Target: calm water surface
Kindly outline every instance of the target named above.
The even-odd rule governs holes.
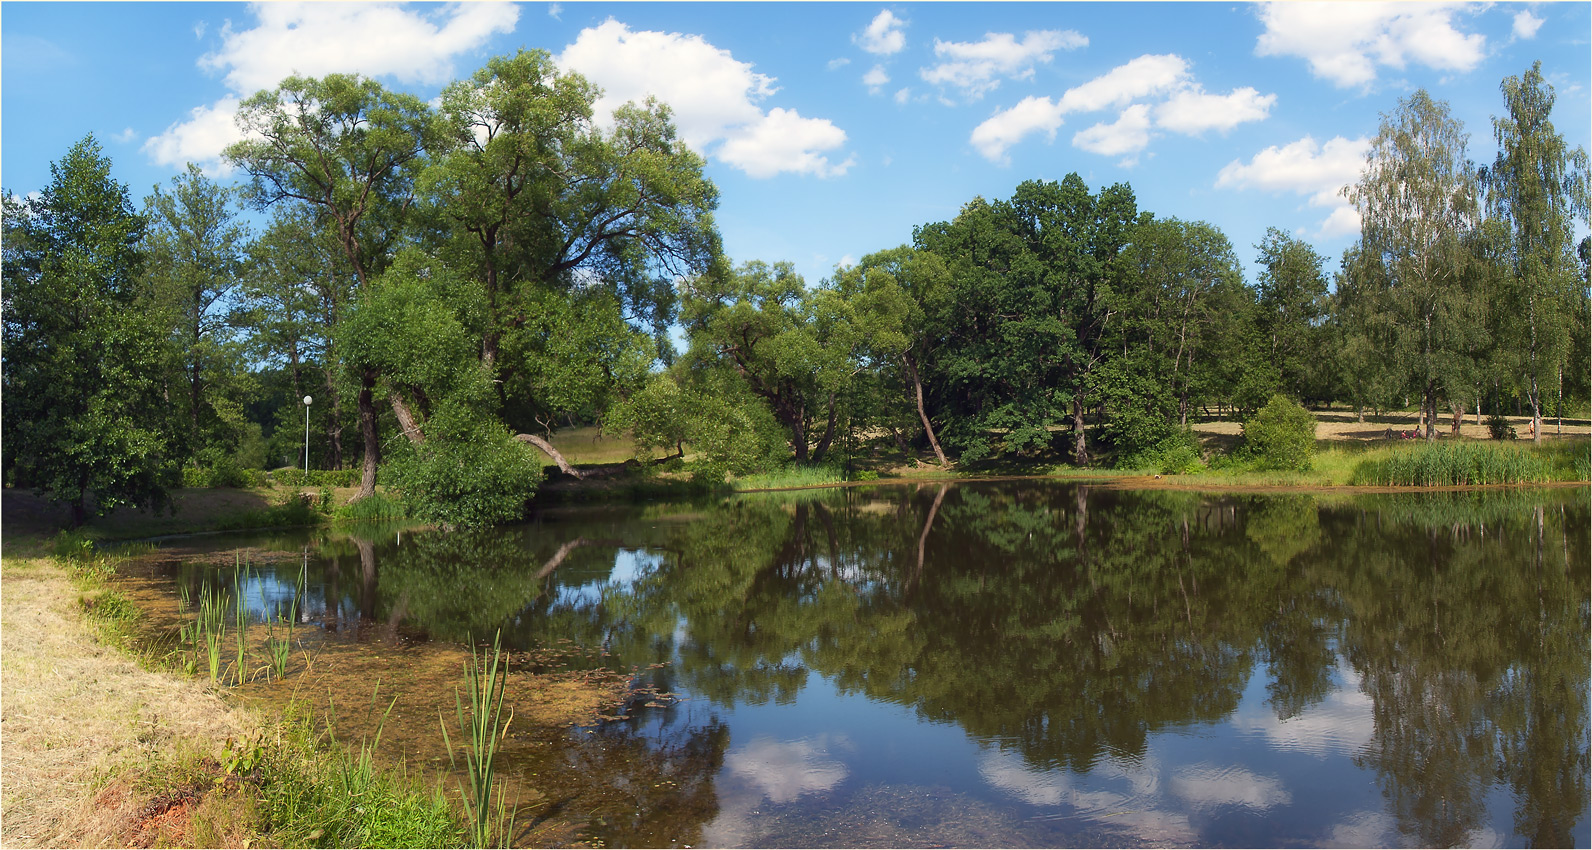
[[[1589,509],[1586,489],[1321,498],[1120,491],[1084,484],[1027,482],[833,490],[700,504],[553,509],[527,525],[483,534],[372,531],[262,540],[216,539],[214,547],[262,546],[301,554],[262,562],[242,595],[260,610],[281,610],[302,582],[316,639],[445,646],[502,629],[505,642],[524,649],[563,639],[608,648],[613,663],[684,699],[663,707],[631,706],[629,719],[573,731],[555,747],[509,747],[507,772],[575,788],[556,804],[585,824],[579,837],[616,846],[1589,846]],[[167,568],[190,587],[226,574],[212,557]]]

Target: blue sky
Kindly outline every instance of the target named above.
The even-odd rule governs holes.
[[[1142,208],[1159,216],[1208,221],[1227,233],[1253,282],[1255,246],[1272,225],[1303,237],[1329,258],[1329,270],[1355,236],[1356,219],[1335,192],[1354,178],[1381,116],[1418,87],[1447,102],[1470,133],[1469,158],[1483,164],[1495,155],[1491,117],[1503,110],[1499,82],[1539,61],[1558,94],[1553,121],[1571,145],[1592,148],[1590,3],[742,3],[308,4],[3,2],[0,13],[0,186],[23,195],[47,184],[49,163],[92,131],[138,200],[193,161],[226,180],[218,151],[236,136],[229,117],[236,101],[290,73],[360,72],[428,99],[494,55],[538,47],[604,87],[600,110],[649,92],[672,104],[682,136],[705,155],[722,198],[717,218],[732,260],[790,260],[814,284],[840,264],[910,240],[914,226],[951,218],[972,197],[1007,198],[1020,181],[1080,174],[1092,188],[1126,180]]]

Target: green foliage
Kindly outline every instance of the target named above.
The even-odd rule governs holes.
[[[1277,369],[1279,387],[1284,394],[1298,398],[1326,397],[1330,393],[1323,367],[1331,359],[1325,347],[1325,332],[1322,323],[1330,308],[1329,288],[1323,269],[1325,259],[1309,244],[1277,228],[1270,228],[1257,248],[1262,269],[1257,285],[1256,330],[1267,354],[1266,361]]]
[[[242,403],[255,389],[237,330],[234,294],[245,275],[244,261],[248,230],[236,220],[236,190],[210,181],[196,165],[189,164],[185,173],[172,179],[169,191],[157,185],[144,204],[150,226],[144,243],[148,256],[147,271],[154,307],[170,337],[172,370],[168,373],[173,433],[178,456],[191,460],[207,449],[237,447],[249,429]]]
[[[186,488],[251,488],[268,486],[267,474],[257,469],[245,469],[238,464],[233,454],[217,447],[210,447],[199,452],[201,465],[184,467],[182,471],[182,486]]]
[[[1153,447],[1119,458],[1115,465],[1120,469],[1129,469],[1176,475],[1197,473],[1205,470],[1197,438],[1190,429],[1179,429]]]
[[[14,486],[29,487],[72,505],[75,523],[121,505],[161,507],[167,502],[163,482],[168,439],[165,407],[157,380],[164,370],[165,334],[149,308],[138,244],[146,228],[145,220],[134,212],[125,187],[110,178],[110,162],[91,135],[51,166],[52,180],[36,200],[4,199],[3,362],[0,385],[3,390],[4,472]]]
[[[1573,329],[1587,311],[1587,284],[1575,255],[1576,216],[1586,219],[1588,202],[1588,156],[1583,148],[1570,149],[1550,119],[1556,95],[1537,62],[1521,76],[1510,76],[1501,83],[1507,115],[1492,119],[1499,150],[1493,165],[1486,173],[1488,209],[1506,232],[1500,240],[1508,245],[1498,264],[1504,266],[1502,297],[1494,316],[1502,354],[1512,378],[1519,381],[1534,416],[1542,416],[1548,391],[1567,365],[1584,372],[1587,359],[1571,357]]]
[[[1361,216],[1361,238],[1344,270],[1355,279],[1354,290],[1367,302],[1353,317],[1364,325],[1356,330],[1392,371],[1396,389],[1407,389],[1418,395],[1430,429],[1435,429],[1439,398],[1445,388],[1469,387],[1488,342],[1484,319],[1488,297],[1485,286],[1477,286],[1470,265],[1475,254],[1480,222],[1476,175],[1466,153],[1467,134],[1446,103],[1433,100],[1425,90],[1418,90],[1385,115],[1358,181],[1348,189],[1349,199]]]
[[[1310,469],[1315,440],[1316,418],[1306,409],[1291,399],[1279,394],[1274,396],[1254,417],[1243,424],[1243,453],[1255,460],[1258,469],[1306,471]]]
[[[356,757],[336,741],[312,734],[308,718],[292,715],[283,721],[281,734],[264,738],[256,760],[257,775],[244,786],[259,799],[266,833],[281,846],[316,847],[458,847],[463,836],[460,822],[439,788],[402,769],[381,769],[372,762],[372,745],[366,745]]]
[[[793,466],[734,478],[733,484],[736,490],[770,490],[807,488],[840,483],[846,479],[842,470],[831,466]]]
[[[285,467],[269,472],[269,480],[275,485],[287,487],[352,487],[360,483],[360,469],[331,470],[311,469],[307,472],[301,468],[293,467]]]
[[[1495,440],[1512,440],[1517,438],[1516,430],[1507,418],[1500,413],[1495,412],[1485,421],[1491,438]]]
[[[420,444],[405,442],[395,449],[386,467],[391,486],[400,491],[413,519],[453,528],[473,528],[522,519],[526,504],[542,480],[542,465],[533,448],[517,441],[496,422],[459,406],[447,405],[435,410],[428,421],[428,438]]]
[[[406,519],[409,515],[407,506],[401,501],[379,491],[371,496],[351,503],[336,506],[333,510],[334,519],[349,521],[377,521]]]
[[[843,293],[829,288],[810,289],[789,263],[748,262],[731,274],[700,277],[682,294],[683,318],[692,338],[690,361],[736,373],[749,392],[760,398],[787,433],[792,452],[797,462],[822,461],[840,430],[839,396],[848,389],[854,374],[853,358],[861,340],[853,306]]]
[[[936,390],[945,443],[959,450],[965,462],[1002,451],[1018,453],[1046,449],[1052,441],[1051,426],[1071,420],[1075,464],[1089,465],[1083,414],[1095,406],[1091,372],[1108,357],[1107,328],[1114,309],[1113,287],[1122,273],[1119,256],[1130,241],[1138,213],[1130,187],[1121,183],[1092,194],[1076,173],[1059,182],[1024,181],[1010,200],[992,203],[980,199],[967,204],[953,221],[925,226],[915,231],[915,247],[942,256],[949,271],[945,297],[927,306],[928,321],[943,344],[936,348],[926,382]]]
[[[1548,480],[1548,465],[1525,448],[1488,443],[1460,442],[1435,442],[1395,451],[1388,458],[1369,460],[1356,467],[1351,483],[1361,485],[1414,486],[1446,486],[1532,483]]]
[[[726,475],[744,475],[782,465],[790,457],[784,432],[765,404],[731,373],[716,370],[707,374],[691,376],[692,384],[681,388],[678,370],[654,376],[639,390],[612,408],[605,421],[608,431],[629,432],[639,454],[650,456],[655,451],[682,453],[688,444],[694,453],[692,465],[694,477],[704,482],[721,485]]]
[[[501,652],[501,632],[495,636],[490,659],[483,653],[478,658],[473,643],[466,678],[470,709],[466,718],[465,695],[456,690],[456,715],[466,767],[467,788],[465,782],[460,782],[461,798],[464,806],[470,844],[477,848],[506,846],[513,817],[503,797],[503,789],[496,777],[496,760],[501,742],[506,739],[512,716],[502,718],[502,705],[506,681],[507,667]],[[445,722],[439,717],[444,741],[449,753],[450,765],[457,768],[455,750]]]

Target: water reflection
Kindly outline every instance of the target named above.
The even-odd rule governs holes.
[[[603,647],[624,667],[649,667],[652,685],[691,696],[692,710],[640,708],[619,737],[580,751],[578,770],[625,799],[625,813],[592,810],[591,835],[610,843],[855,843],[779,824],[844,822],[848,806],[894,794],[939,794],[1006,824],[976,842],[1243,844],[1588,845],[1588,511],[1584,490],[1338,498],[1122,492],[1083,485],[1026,483],[862,489],[685,505],[562,511],[505,533],[355,535],[320,542],[307,558],[261,564],[245,595],[275,606],[303,580],[309,615],[329,630],[409,640],[462,641],[500,629],[516,648],[562,639]],[[955,843],[930,819],[870,826],[905,843]]]

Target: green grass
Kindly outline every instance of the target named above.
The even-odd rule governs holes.
[[[833,467],[823,466],[793,466],[784,469],[738,477],[731,482],[733,488],[737,491],[804,488],[838,484],[846,480],[841,471]]]
[[[363,742],[357,754],[350,752],[329,735],[313,735],[309,718],[290,713],[272,733],[261,737],[258,751],[245,754],[242,788],[256,800],[259,822],[253,828],[278,847],[458,847],[464,834],[457,812],[443,795],[440,783],[409,774],[406,768],[380,769],[372,763],[373,742]]]
[[[636,456],[634,446],[628,436],[606,434],[594,425],[584,427],[563,429],[554,433],[550,442],[571,465],[588,465],[621,463]]]

